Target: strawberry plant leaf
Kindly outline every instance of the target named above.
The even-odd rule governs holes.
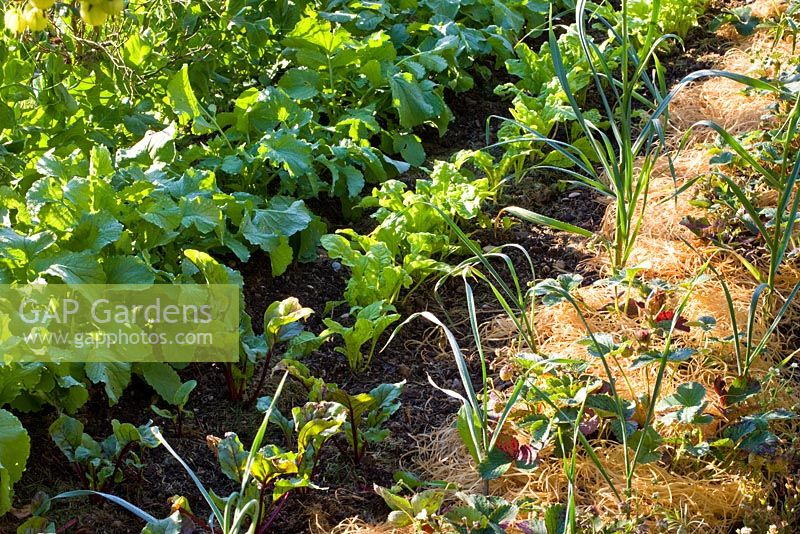
[[[665,355],[659,352],[653,351],[648,351],[639,355],[638,357],[633,360],[629,367],[631,369],[636,369],[662,361],[665,357],[667,362],[682,362],[690,360],[697,352],[695,349],[687,347],[671,350]]]
[[[504,474],[511,466],[514,459],[498,448],[494,448],[485,456],[483,460],[478,466],[478,472],[482,479],[487,480],[495,480]]]

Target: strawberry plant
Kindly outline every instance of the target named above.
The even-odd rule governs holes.
[[[442,519],[439,513],[447,493],[441,489],[426,489],[415,493],[409,498],[399,494],[402,488],[384,488],[375,484],[374,490],[384,501],[391,510],[387,521],[393,526],[399,528],[413,527],[415,533],[426,532],[434,532],[442,527]]]
[[[686,224],[696,234],[710,238],[738,259],[759,284],[765,283],[773,294],[770,298],[774,301],[775,282],[780,266],[796,250],[794,233],[800,201],[797,192],[797,183],[800,176],[800,165],[795,144],[800,118],[800,95],[798,95],[779,127],[769,132],[766,141],[758,141],[765,134],[758,131],[749,133],[738,139],[713,121],[704,120],[692,125],[686,136],[695,128],[706,127],[718,133],[726,149],[720,150],[711,160],[717,169],[710,172],[710,176],[719,181],[728,194],[718,203],[726,206],[744,226],[761,241],[769,253],[769,263],[766,269],[754,263],[718,239],[713,239],[715,232],[709,232],[711,225],[708,220],[695,220],[687,219]],[[763,184],[775,190],[778,196],[773,207],[760,207],[750,189],[757,190]],[[740,173],[756,171],[758,180],[749,187],[740,185],[726,168]],[[724,226],[732,226],[728,218]],[[688,183],[693,183],[702,176]]]

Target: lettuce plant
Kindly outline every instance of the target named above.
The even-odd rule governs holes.
[[[362,308],[355,307],[350,311],[355,313],[353,326],[345,326],[330,318],[323,319],[326,328],[319,336],[326,339],[332,336],[340,336],[344,343],[343,347],[336,347],[335,351],[345,355],[351,370],[358,372],[363,371],[368,368],[380,337],[389,326],[400,318],[394,307],[383,300],[378,300]],[[366,353],[362,352],[362,346],[369,342],[369,347]]]

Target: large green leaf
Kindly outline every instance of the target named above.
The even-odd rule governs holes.
[[[167,88],[168,102],[172,107],[173,111],[181,117],[183,122],[187,122],[192,119],[201,116],[202,112],[200,105],[195,95],[190,83],[188,69],[188,65],[184,64],[180,71],[174,74],[168,83]]]
[[[11,508],[13,493],[13,485],[20,480],[25,469],[30,451],[30,438],[18,418],[6,410],[0,410],[0,515],[6,514]]]
[[[394,104],[398,111],[400,123],[404,128],[412,128],[421,124],[435,117],[436,111],[434,107],[428,100],[419,83],[417,83],[409,73],[399,73],[392,76],[389,80]]]
[[[152,284],[155,280],[155,276],[152,269],[140,258],[133,256],[113,256],[104,261],[103,266],[106,277],[106,283],[111,284]]]
[[[276,134],[269,134],[265,136],[259,149],[259,154],[264,156],[275,163],[281,165],[288,173],[292,178],[313,172],[312,161],[312,145],[290,133],[284,132]]]
[[[39,275],[49,275],[60,279],[67,284],[100,284],[106,281],[102,267],[99,263],[95,254],[90,251],[70,252],[65,251],[50,257],[39,258],[33,262],[32,266]]]
[[[121,397],[124,390],[130,382],[131,378],[131,364],[122,362],[116,363],[91,362],[86,364],[86,375],[94,384],[103,383],[110,405],[116,404]]]
[[[137,367],[145,381],[155,390],[164,401],[173,404],[177,393],[183,384],[180,377],[173,367],[166,363],[158,362],[147,362],[145,363],[140,363]]]

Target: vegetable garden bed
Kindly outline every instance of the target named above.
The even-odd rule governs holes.
[[[796,294],[800,287],[796,243],[798,157],[797,2],[720,3],[637,0],[602,3],[486,1],[299,2],[152,0],[64,2],[1,1],[5,15],[0,60],[0,284],[233,284],[241,288],[240,353],[236,362],[177,364],[138,362],[6,362],[0,366],[0,530],[14,532],[171,532],[795,532],[800,524]],[[9,350],[9,327],[0,321],[0,345]]]

